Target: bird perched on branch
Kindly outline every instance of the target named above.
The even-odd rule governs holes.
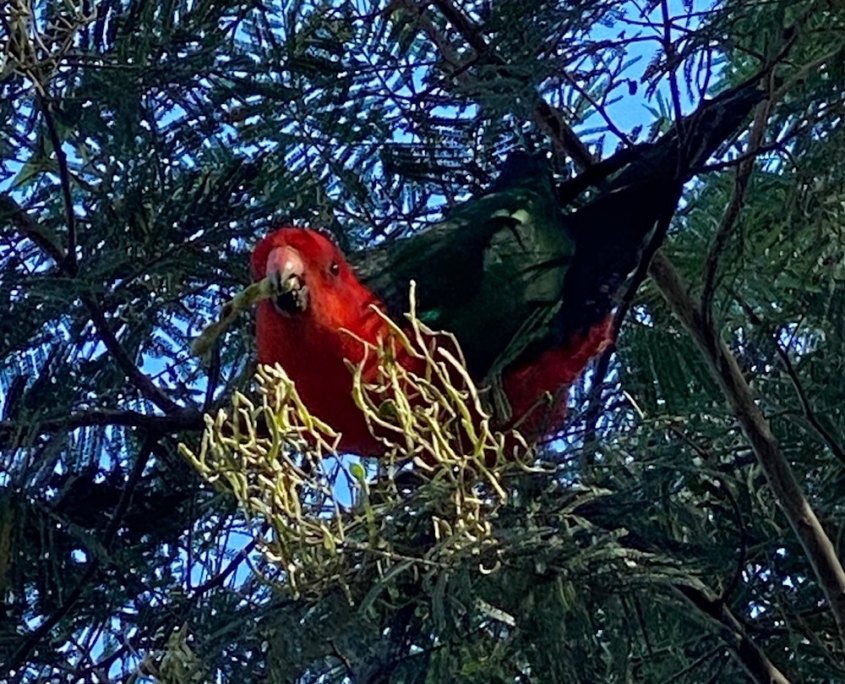
[[[708,102],[657,141],[623,151],[557,187],[543,159],[523,152],[512,153],[492,189],[454,209],[443,221],[406,239],[389,242],[347,259],[329,238],[317,231],[287,226],[266,236],[251,254],[255,279],[271,278],[277,295],[258,304],[256,325],[259,363],[280,363],[293,379],[308,410],[342,433],[341,449],[365,455],[379,455],[385,449],[371,433],[352,396],[352,375],[346,362],[358,365],[364,357],[364,341],[373,344],[388,334],[389,326],[375,308],[401,323],[411,281],[416,281],[418,318],[432,329],[450,331],[461,345],[469,374],[480,386],[493,386],[504,399],[497,415],[502,428],[519,423],[524,434],[535,440],[556,433],[564,415],[566,389],[577,379],[591,359],[612,341],[611,314],[624,284],[641,263],[644,249],[658,245],[676,208],[684,183],[741,124],[762,94],[746,85]],[[581,208],[566,214],[565,206],[592,186],[596,191]]]

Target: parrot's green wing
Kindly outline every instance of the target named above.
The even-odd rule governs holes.
[[[407,310],[409,283],[416,280],[417,307],[421,320],[431,328],[453,332],[459,339],[471,373],[480,377],[486,375],[515,338],[528,336],[532,330],[540,338],[560,307],[564,278],[574,254],[574,243],[563,226],[563,215],[558,205],[548,169],[542,168],[521,178],[510,187],[494,191],[455,209],[446,220],[411,238],[397,242],[370,253],[372,274],[363,276],[365,284],[387,302],[393,313]]]
[[[752,85],[745,85],[708,102],[656,142],[623,151],[582,175],[556,188],[544,158],[519,151],[510,156],[491,191],[454,209],[442,222],[408,238],[383,244],[351,259],[362,282],[383,299],[394,317],[407,310],[410,280],[416,281],[418,315],[431,327],[452,332],[460,342],[470,371],[477,379],[494,377],[511,362],[532,356],[602,321],[617,302],[621,287],[640,263],[644,246],[655,236],[656,225],[667,225],[678,204],[684,183],[740,125],[761,95]],[[596,192],[579,210],[567,212],[566,204],[593,185]]]

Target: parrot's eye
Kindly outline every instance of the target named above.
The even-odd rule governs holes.
[[[336,277],[339,273],[339,265],[337,261],[332,261],[329,269],[331,274]]]

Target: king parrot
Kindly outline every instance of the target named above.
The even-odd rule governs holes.
[[[453,333],[462,347],[469,374],[480,386],[493,386],[506,397],[498,417],[502,428],[518,424],[528,438],[538,439],[558,431],[564,414],[566,390],[596,354],[611,341],[610,315],[624,283],[640,264],[645,246],[656,248],[676,208],[685,182],[740,125],[762,94],[748,83],[709,101],[655,142],[624,150],[557,187],[543,158],[523,152],[512,153],[490,191],[457,207],[443,221],[404,239],[389,241],[347,259],[330,239],[318,231],[284,226],[262,239],[252,253],[252,271],[258,281],[268,276],[276,283],[277,296],[259,303],[255,318],[259,363],[283,365],[310,411],[341,433],[340,449],[363,455],[381,455],[386,448],[371,433],[352,396],[352,375],[346,363],[360,364],[365,354],[361,339],[373,345],[387,336],[389,327],[374,306],[398,322],[407,307],[410,281],[416,282],[418,316],[428,327]],[[594,194],[577,210],[566,212],[562,209],[593,185]],[[398,359],[405,366],[418,362],[410,356]]]

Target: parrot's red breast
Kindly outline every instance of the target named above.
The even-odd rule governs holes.
[[[290,295],[291,302],[265,299],[259,303],[256,316],[258,362],[266,364],[280,364],[292,379],[303,401],[310,411],[342,434],[341,449],[369,456],[384,450],[371,434],[361,412],[355,404],[352,395],[352,375],[345,362],[360,363],[365,353],[365,346],[353,336],[341,331],[348,330],[374,345],[386,324],[371,307],[380,305],[378,299],[359,283],[339,249],[319,232],[297,228],[282,228],[265,237],[256,247],[252,256],[252,269],[257,280],[270,275],[281,282],[291,279],[298,280],[296,294]]]
[[[303,401],[311,412],[342,434],[340,447],[343,451],[373,456],[383,453],[385,448],[370,432],[363,415],[354,402],[352,394],[352,374],[344,361],[360,364],[365,354],[364,342],[374,345],[389,336],[389,326],[373,307],[384,310],[382,302],[360,282],[337,246],[321,233],[307,229],[288,227],[272,232],[258,244],[252,255],[252,269],[256,279],[273,278],[282,294],[274,299],[263,300],[258,305],[256,323],[258,358],[260,363],[281,365],[294,382]],[[554,432],[560,427],[566,404],[565,390],[581,373],[590,359],[608,343],[609,325],[607,321],[562,346],[548,349],[535,358],[507,369],[503,378],[503,388],[512,410],[511,425],[518,423],[524,435],[535,439]],[[364,381],[370,380],[375,372],[375,355],[364,371]],[[405,367],[417,361],[406,354],[398,359]],[[550,407],[548,395],[555,395],[555,403]]]

